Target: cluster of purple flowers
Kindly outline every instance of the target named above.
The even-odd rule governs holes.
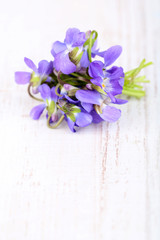
[[[56,128],[64,119],[68,124],[69,128],[74,132],[76,131],[76,127],[84,127],[92,123],[98,123],[102,121],[113,122],[117,121],[121,115],[121,111],[113,106],[116,104],[123,104],[128,101],[117,97],[122,94],[125,80],[127,84],[128,79],[125,79],[125,75],[122,67],[114,66],[112,65],[120,55],[122,51],[122,47],[118,45],[112,47],[105,51],[100,51],[97,47],[97,37],[98,35],[96,31],[80,32],[80,30],[76,28],[69,28],[66,33],[66,36],[63,42],[57,41],[53,43],[51,52],[54,58],[52,61],[43,60],[39,62],[38,67],[29,58],[24,58],[25,63],[33,72],[15,72],[15,81],[19,84],[29,84],[28,89],[29,94],[35,99],[41,101],[40,105],[36,106],[31,110],[30,115],[35,120],[39,119],[44,110],[46,110],[47,124],[49,128]],[[40,94],[41,98],[37,98],[35,94]],[[92,60],[96,57],[101,60]]]

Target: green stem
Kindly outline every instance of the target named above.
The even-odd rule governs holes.
[[[58,89],[61,85],[59,82],[56,86],[55,91],[56,95],[61,97],[64,96],[58,93]]]
[[[43,100],[32,95],[30,90],[31,90],[32,83],[31,85],[31,82],[28,86],[28,90],[27,88],[29,96],[35,100],[42,102],[43,102]]]
[[[83,74],[77,73],[71,73],[71,75],[77,77],[78,78],[79,77],[83,77],[85,79],[90,80],[92,78],[88,76]]]
[[[145,92],[143,91],[128,90],[127,90],[123,89],[122,94],[129,96],[131,96],[135,97],[140,98],[144,96],[145,96]]]
[[[51,126],[49,122],[51,117],[51,116],[48,117],[47,122],[47,126],[52,129],[54,129],[58,127],[60,125],[64,118],[64,115],[62,115],[58,122],[55,124]]]
[[[96,40],[98,35],[96,31],[92,31],[89,38],[88,51],[88,57],[90,62],[92,62],[91,53],[92,46],[94,45],[95,40]],[[95,34],[94,40],[93,38],[93,34]]]
[[[93,34],[91,33],[89,40],[88,51],[88,57],[90,62],[92,62],[91,54],[92,42],[92,38]]]
[[[59,71],[57,77],[57,81],[58,79],[59,84],[63,86],[64,84],[63,80],[60,78],[61,72],[62,71]]]
[[[62,112],[63,110],[57,103],[56,105]]]

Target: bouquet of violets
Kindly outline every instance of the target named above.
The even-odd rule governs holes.
[[[123,95],[126,95],[140,98],[144,96],[145,92],[141,83],[148,82],[145,76],[138,76],[141,70],[152,63],[146,63],[145,58],[138,67],[125,73],[122,67],[112,65],[120,55],[122,51],[122,47],[118,45],[110,47],[110,48],[104,51],[100,51],[97,47],[97,41],[98,33],[95,31],[80,32],[80,30],[76,28],[69,28],[66,33],[64,42],[57,41],[53,43],[51,53],[54,57],[53,61],[42,60],[38,64],[38,68],[33,62],[33,61],[25,57],[24,60],[26,64],[33,72],[15,72],[15,81],[19,84],[28,84],[28,93],[33,99],[42,102],[31,110],[30,115],[34,120],[38,120],[44,111],[46,111],[47,125],[50,128],[55,128],[59,126],[64,119],[67,123],[71,131],[75,132],[77,127],[85,127],[92,123],[98,123],[102,121],[113,122],[117,121],[121,115],[121,110],[114,106],[117,105],[127,103],[127,100],[122,98]],[[96,56],[100,60],[93,60]]]

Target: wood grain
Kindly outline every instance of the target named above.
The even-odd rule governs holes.
[[[160,114],[159,108],[160,104],[160,55],[160,4],[158,0],[120,0],[78,1],[66,0],[24,1],[16,0],[3,2],[0,11],[0,29],[1,35],[0,54],[1,75],[0,82],[0,197],[0,240],[9,240],[95,240],[160,240],[160,235]],[[146,97],[140,100],[134,99],[129,99],[129,103],[121,107],[122,111],[122,117],[117,123],[111,124],[105,123],[97,125],[92,125],[79,131],[75,134],[71,133],[64,122],[60,128],[53,131],[47,128],[45,122],[45,115],[40,121],[33,121],[29,116],[29,111],[37,103],[28,97],[25,86],[17,86],[14,82],[14,71],[19,70],[27,70],[23,62],[23,57],[28,56],[36,62],[40,59],[46,58],[51,59],[50,50],[52,42],[58,39],[63,40],[66,29],[75,26],[82,30],[95,29],[99,32],[99,44],[104,49],[115,44],[121,44],[123,48],[123,53],[117,63],[122,65],[127,70],[136,66],[144,57],[149,61],[153,61],[154,65],[143,71],[152,82],[146,86]]]

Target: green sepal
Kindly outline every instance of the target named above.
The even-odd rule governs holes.
[[[40,77],[35,75],[34,71],[32,74],[32,76],[30,82],[31,82],[33,87],[37,86],[38,85],[40,81]]]
[[[67,116],[68,117],[74,122],[76,121],[75,113],[77,113],[81,112],[81,109],[74,105],[75,104],[70,104],[66,103],[62,108],[63,111]]]
[[[81,111],[81,109],[77,107],[73,107],[71,111],[73,113],[80,113]]]
[[[54,114],[53,113],[55,110],[55,102],[53,101],[50,102],[50,104],[47,98],[46,100],[48,107],[47,105],[47,109],[50,114]]]
[[[62,107],[64,112],[67,113],[71,112],[72,108],[76,105],[69,103],[67,103]]]
[[[76,46],[69,54],[70,59],[74,59],[76,56],[79,50],[78,46],[77,48]]]
[[[83,52],[82,52],[74,59],[73,63],[76,65],[80,62],[81,58],[82,58]]]
[[[76,65],[79,63],[82,57],[83,53],[83,50],[79,55],[78,53],[79,49],[80,48],[76,47],[69,53],[69,57],[72,62]]]
[[[74,122],[76,121],[75,115],[71,112],[69,112],[68,114],[67,112],[67,116]]]

